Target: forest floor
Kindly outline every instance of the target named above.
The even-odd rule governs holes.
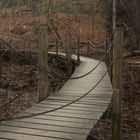
[[[15,63],[3,61],[1,59],[2,63],[2,76],[0,90],[0,114],[0,118],[10,118],[22,111],[23,111],[39,101],[38,85],[39,77],[39,69],[34,66],[30,64],[21,62],[19,63]],[[54,74],[64,77],[66,76],[66,72],[65,61],[60,57],[49,58],[49,67],[48,71]],[[58,91],[59,91],[66,81],[66,80],[61,79],[50,75],[49,78],[49,84],[48,95],[52,95]],[[13,101],[8,104],[7,103],[11,100],[13,100]],[[6,104],[7,104],[6,106],[2,106]],[[19,98],[15,97],[19,96]],[[16,98],[15,100],[12,99]]]
[[[124,60],[124,81],[123,79],[124,87],[122,99],[122,119],[121,123],[122,131],[122,140],[140,140],[140,97],[140,56],[135,57],[129,58]],[[105,114],[93,129],[91,133],[91,140],[111,140],[112,128],[112,102]]]

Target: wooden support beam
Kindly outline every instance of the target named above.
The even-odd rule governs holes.
[[[109,65],[109,50],[107,50],[107,53],[105,57],[105,61],[108,69]],[[106,41],[106,48],[110,47],[109,46],[109,38],[107,36]],[[109,72],[109,74],[110,74],[110,73]]]
[[[2,63],[1,62],[2,60],[0,58],[0,87],[2,83],[1,84],[2,76]]]
[[[72,45],[71,38],[71,34],[68,34],[66,37],[66,58],[67,72],[67,76],[71,76],[72,72],[72,60],[71,56],[72,54]]]
[[[87,57],[89,57],[89,52],[90,52],[90,45],[89,45],[89,41],[88,41],[88,43],[87,43]],[[89,40],[89,39],[88,39]]]
[[[80,35],[78,35],[77,38],[77,63],[79,66],[80,62]]]
[[[115,30],[116,28],[117,17],[116,4],[116,0],[113,0],[112,3],[112,29]]]
[[[111,83],[113,80],[113,65],[111,65],[113,58],[113,47],[111,46],[112,47],[108,46],[110,47],[109,52],[109,64],[110,68],[109,73],[110,73]],[[112,42],[112,36],[110,34],[108,42],[109,44],[109,46]],[[115,38],[115,34],[113,37]]]
[[[2,62],[1,64],[2,61],[0,56],[0,87],[1,85],[2,73]],[[1,51],[2,44],[0,42],[0,49]],[[1,55],[1,54],[0,53],[0,55]]]
[[[121,140],[121,91],[118,89],[114,89],[113,94],[113,107],[112,118],[113,122],[112,127],[112,140]]]
[[[121,101],[121,96],[123,91],[122,72],[123,56],[123,30],[119,28],[116,32],[118,32],[116,37],[114,41],[113,56],[113,85],[114,89],[113,102],[113,115],[112,122],[113,120],[112,129],[112,140],[121,140],[121,112],[122,108]]]
[[[117,34],[114,40],[113,55],[113,86],[114,88],[118,88],[118,89],[122,88],[122,69],[123,53],[123,30],[119,28],[115,30],[117,31],[116,32]]]
[[[38,44],[39,42],[38,46],[39,44],[39,53],[38,57],[39,61],[39,65],[45,69],[47,72],[48,70],[48,41],[47,28],[45,27],[41,27],[39,30],[39,39]],[[39,74],[39,101],[41,101],[47,97],[48,95],[48,74],[46,72],[42,71],[40,71]]]
[[[76,41],[77,40],[73,39],[73,52],[75,55],[76,51]]]
[[[140,19],[140,0],[136,0],[134,1],[136,10],[135,11],[135,23],[134,24],[136,31],[135,30],[136,36],[136,46],[139,51],[140,49],[140,25],[139,27]]]
[[[57,38],[55,43],[56,49],[56,54],[58,57],[58,52],[59,50],[58,49],[59,45],[58,47],[59,43],[58,45],[58,40]]]

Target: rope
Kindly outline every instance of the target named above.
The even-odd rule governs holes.
[[[2,106],[1,105],[0,109],[6,106],[12,102],[20,97],[23,93],[19,94],[14,98]],[[87,74],[83,75],[84,77],[88,75],[94,71],[101,63],[103,61],[101,61],[93,68],[95,69],[93,69],[89,72]],[[113,45],[113,40],[112,43],[110,45],[108,49]],[[116,38],[117,34],[116,32],[116,35],[113,37]],[[47,72],[44,68],[43,71]],[[32,62],[29,58],[28,61],[31,61]],[[35,62],[34,65],[36,66]],[[38,64],[37,67],[39,68],[41,67],[38,67]],[[24,57],[21,53],[20,55],[22,55]],[[5,43],[7,44],[6,41]],[[3,39],[3,41],[4,41],[4,40]],[[9,47],[9,44],[8,45]],[[13,50],[13,47],[12,48]],[[104,58],[104,57],[103,56],[103,58]],[[26,57],[26,59],[27,59],[27,58]],[[75,78],[76,78],[76,77],[75,76]],[[70,78],[69,77],[69,79],[70,79]],[[79,78],[78,77],[78,79],[79,79]]]
[[[63,79],[69,79],[73,80],[82,78],[88,75],[94,71],[101,63],[104,59],[105,55],[104,55],[98,64],[91,70],[87,73],[81,76],[75,77],[64,77],[53,74],[49,72],[41,66],[36,64],[36,63],[26,57],[21,53],[20,52],[16,52],[16,51],[12,46],[8,46],[10,45],[3,40],[6,45],[11,49],[17,53],[17,54],[25,59],[32,64],[38,68],[42,71],[56,77]]]
[[[0,121],[4,121],[13,120],[17,119],[28,118],[36,116],[45,114],[59,110],[71,105],[72,104],[73,104],[77,102],[88,95],[88,94],[96,88],[104,78],[108,72],[109,71],[106,71],[99,81],[86,93],[77,99],[67,104],[57,108],[47,111],[46,111],[39,113],[33,114],[26,116],[17,117],[10,119],[0,119]],[[94,71],[101,63],[104,59],[104,58],[106,55],[108,53],[105,53],[105,54],[100,61],[92,70],[85,74],[81,76],[75,77],[63,77],[56,75],[53,74],[54,75],[52,76],[58,77],[64,79],[79,79],[84,77],[88,75]],[[24,56],[24,55],[19,52],[17,52],[18,54],[19,55],[23,57],[34,65],[41,70],[47,73],[48,73],[43,67],[40,66],[35,63],[29,59]],[[20,95],[10,101],[1,107],[0,108],[2,108],[16,99],[23,94],[20,94]],[[14,49],[15,53],[17,51],[11,46],[3,40],[10,49],[11,47],[13,51]],[[109,47],[109,48],[107,48],[106,52],[108,51],[107,50],[111,47],[113,43],[114,42],[112,42]],[[53,73],[49,73],[50,74],[51,74]],[[23,39],[25,39],[24,37]],[[30,40],[29,38],[28,40]]]
[[[99,47],[104,46],[105,43],[100,44],[96,45],[96,48],[95,45],[90,41],[92,40],[88,40],[89,45],[94,48],[95,48],[95,49]]]
[[[19,94],[14,98],[5,104],[1,106],[0,105],[0,109],[6,106],[12,102],[17,99],[21,96],[22,96],[23,93],[22,93],[20,94]],[[101,63],[103,61],[101,61],[93,68],[95,69],[93,69],[89,72],[81,77],[81,78],[86,76],[93,72]],[[38,68],[40,69],[40,67],[33,62],[29,59],[27,60],[30,62]],[[41,69],[41,70],[45,72],[47,72],[44,68],[43,70],[41,66]],[[78,77],[74,77],[73,79],[76,79],[74,78],[78,79]],[[24,55],[20,54],[21,55],[24,57]],[[71,79],[73,78],[68,78]],[[26,59],[27,59],[27,58],[26,57]],[[58,76],[57,75],[57,77],[58,77]],[[62,77],[61,76],[61,78],[62,78]]]
[[[0,119],[0,121],[6,121],[18,119],[29,118],[41,115],[48,114],[48,113],[56,111],[62,109],[71,105],[77,102],[85,97],[92,91],[97,87],[104,78],[108,72],[109,71],[106,71],[97,83],[86,93],[77,99],[71,102],[66,104],[66,105],[61,106],[57,108],[51,109],[53,110],[46,111],[39,113],[29,115],[17,117],[9,119]]]
[[[0,121],[6,121],[18,119],[29,118],[37,116],[46,114],[52,112],[62,109],[73,104],[77,102],[85,97],[99,85],[104,78],[108,72],[108,70],[107,70],[96,84],[86,93],[77,99],[65,105],[61,106],[57,108],[55,108],[51,110],[38,113],[24,116],[17,117],[9,119],[0,119]],[[112,64],[113,64],[114,61],[114,59],[110,65],[109,69],[110,69]],[[115,59],[117,58],[115,57],[114,57]]]
[[[63,77],[55,74],[51,74],[53,73],[47,71],[46,69],[39,65],[38,65],[30,59],[29,59],[22,54],[23,53],[17,52],[16,51],[16,50],[6,42],[2,39],[2,40],[6,45],[20,56],[22,57],[32,64],[38,68],[42,71],[51,75],[55,77],[56,77],[66,80],[64,79],[68,80],[69,79],[74,80],[83,78],[87,76],[91,73],[101,64],[105,57],[107,53],[107,51],[112,45],[109,46],[109,48],[107,48],[105,52],[106,52],[99,62],[95,67],[85,74],[82,75],[77,77]]]

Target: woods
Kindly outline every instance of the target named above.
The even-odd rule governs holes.
[[[140,137],[139,132],[140,128],[139,124],[140,110],[139,112],[140,100],[139,92],[140,90],[140,27],[140,0],[46,0],[0,0],[0,98],[0,139],[16,139],[16,134],[19,140],[30,139],[43,140],[47,138],[51,140],[55,139],[86,140],[138,140]]]

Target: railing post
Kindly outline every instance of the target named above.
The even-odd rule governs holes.
[[[88,41],[88,43],[87,43],[87,55],[89,57],[89,52],[90,52],[89,47],[91,47],[89,46],[89,41]],[[89,39],[88,39],[89,40]]]
[[[122,73],[123,56],[123,30],[119,28],[118,30],[117,28],[117,35],[114,40],[113,57],[113,85],[114,89],[113,98],[113,110],[112,127],[112,140],[121,140],[121,112],[122,108],[121,101],[121,97],[123,90]]]
[[[45,69],[46,71],[45,73],[44,71],[40,71],[39,74],[39,101],[41,101],[48,96],[48,74],[46,73],[48,71],[48,41],[47,28],[45,27],[41,27],[39,30],[39,42],[38,40],[39,52],[38,57],[39,61],[39,65]]]
[[[113,65],[111,65],[113,58],[113,47],[112,45],[109,49],[109,62],[110,70],[109,71],[111,79],[111,82],[113,82]],[[110,34],[108,41],[109,45],[111,45],[111,44],[113,40],[112,41],[112,36]],[[115,33],[114,36],[115,38]]]
[[[71,59],[72,53],[72,45],[71,38],[71,34],[68,34],[66,37],[66,59],[67,71],[67,75],[68,77],[71,76],[72,72],[72,57]]]
[[[105,58],[105,61],[108,69],[109,66],[109,50],[107,50]],[[110,47],[109,46],[109,40],[110,39],[106,38],[106,48]],[[110,73],[109,72],[109,74],[110,74]]]
[[[113,92],[113,105],[112,120],[113,120],[112,125],[112,140],[121,140],[121,91],[118,89],[114,89]]]
[[[2,83],[1,84],[2,76],[2,64],[0,61],[0,87]],[[0,60],[1,61],[1,57]]]
[[[59,43],[58,45],[58,40],[57,38],[55,43],[56,49],[56,54],[58,58],[58,47]]]
[[[80,35],[78,35],[77,38],[77,62],[79,66],[80,63]]]
[[[75,38],[74,37],[73,44],[73,52],[75,55],[75,51],[76,43]]]

